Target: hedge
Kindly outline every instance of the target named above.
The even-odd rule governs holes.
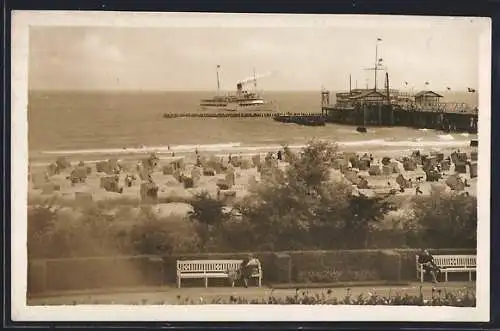
[[[96,289],[105,289],[129,287],[173,285],[176,279],[176,261],[184,259],[242,259],[247,256],[247,252],[239,253],[214,253],[161,256],[123,256],[30,260],[28,264],[28,295],[49,292]],[[288,283],[292,282],[309,283],[382,280],[389,281],[416,280],[415,267],[415,258],[416,250],[404,249],[394,249],[392,250],[347,250],[323,251],[255,252],[255,256],[260,259],[263,267],[263,276],[264,284]],[[474,250],[438,249],[430,251],[434,254],[475,254]],[[193,284],[197,284],[195,279]]]

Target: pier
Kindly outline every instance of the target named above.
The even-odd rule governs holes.
[[[391,105],[367,105],[359,107],[344,107],[324,106],[321,113],[249,112],[224,112],[210,113],[206,112],[186,113],[166,113],[162,116],[167,119],[182,118],[268,118],[283,123],[293,123],[308,126],[323,126],[327,123],[343,124],[357,126],[402,126],[416,128],[434,129],[449,132],[462,132],[477,133],[478,118],[478,114],[477,110],[458,111],[417,110],[409,108],[405,108],[395,107]]]
[[[270,112],[224,112],[210,113],[198,112],[196,113],[166,113],[162,116],[167,119],[180,118],[271,118],[276,121],[283,123],[292,123],[310,126],[324,126],[327,120],[323,113],[289,113],[280,112],[282,113]]]
[[[395,107],[391,105],[364,105],[364,106],[352,108],[322,107],[322,110],[327,122],[334,123],[361,126],[401,126],[422,129],[432,129],[441,130],[447,132],[460,132],[477,133],[478,127],[478,114],[477,110],[457,111],[435,110],[431,109],[427,110],[419,110],[408,108]]]
[[[191,112],[189,113],[166,113],[162,116],[165,118],[260,118],[271,118],[281,116],[294,115],[289,113],[287,114],[283,113],[269,112],[212,112]]]

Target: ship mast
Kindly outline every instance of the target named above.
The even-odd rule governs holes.
[[[352,90],[351,77],[351,73],[349,76],[349,93],[350,95]]]
[[[388,72],[386,72],[385,77],[386,97],[387,95],[388,104],[390,104],[390,89],[389,80],[389,76]]]
[[[374,91],[378,90],[377,89],[377,71],[384,68],[381,64],[382,61],[383,60],[378,58],[378,50],[379,42],[383,41],[382,40],[381,38],[377,38],[376,42],[375,55],[375,60],[374,67],[367,68],[364,70],[373,70],[374,72]],[[368,82],[367,84],[366,89],[368,89]]]
[[[254,93],[257,93],[257,84],[256,75],[255,68],[253,68],[253,76],[254,80],[253,78],[254,84]]]

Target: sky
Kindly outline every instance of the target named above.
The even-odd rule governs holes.
[[[373,87],[373,72],[365,69],[375,66],[375,44],[378,44],[378,57],[389,74],[391,88],[402,88],[406,80],[408,88],[442,90],[448,88],[459,91],[478,86],[479,26],[470,20],[451,20],[433,21],[412,19],[412,24],[366,24],[345,20],[338,24],[308,24],[288,25],[258,24],[241,26],[214,24],[203,26],[132,26],[36,26],[30,27],[29,52],[29,89],[37,90],[216,90],[216,66],[220,65],[221,88],[225,90],[234,90],[238,81],[253,75],[253,71],[264,76],[258,80],[258,88],[265,90],[319,90],[323,87],[336,90],[348,89],[349,74],[352,78],[352,87]],[[378,85],[383,87],[385,71],[378,75]]]

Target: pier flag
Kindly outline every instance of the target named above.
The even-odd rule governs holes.
[[[404,83],[407,87],[408,83],[406,80]]]
[[[468,92],[472,93],[476,92],[476,90],[472,88],[467,88]]]
[[[218,70],[220,67],[220,65],[217,65]]]
[[[381,38],[377,38],[377,41],[382,41],[382,39]]]
[[[446,87],[446,88],[449,92],[451,89],[450,87]]]
[[[425,85],[429,85],[429,82],[427,81],[426,80]]]

